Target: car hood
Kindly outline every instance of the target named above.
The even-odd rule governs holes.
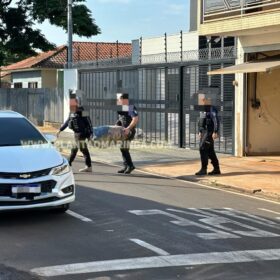
[[[42,170],[54,167],[63,164],[63,158],[59,152],[53,147],[48,144],[44,145],[40,145],[24,147],[22,146],[0,147],[0,172],[20,173],[36,171]]]

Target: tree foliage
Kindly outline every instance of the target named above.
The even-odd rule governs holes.
[[[34,23],[43,23],[46,19],[53,25],[60,27],[67,31],[67,0],[0,0],[0,65],[6,65],[18,61],[35,54],[38,50],[45,51],[55,48],[55,45],[47,40],[40,30],[34,27]],[[87,0],[74,0],[73,7],[73,32],[80,36],[90,37],[99,34],[100,30],[92,16],[91,12],[84,3]]]

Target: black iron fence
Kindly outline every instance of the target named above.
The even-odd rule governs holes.
[[[174,146],[186,148],[198,148],[199,144],[199,140],[197,136],[197,124],[199,116],[199,112],[196,107],[197,101],[197,92],[200,90],[207,90],[214,87],[218,95],[218,109],[220,113],[221,126],[220,139],[216,143],[216,147],[219,152],[228,153],[233,153],[233,149],[234,105],[234,88],[232,85],[234,75],[208,77],[207,71],[234,64],[234,58],[223,60],[219,59],[210,61],[190,61],[186,63],[168,64],[139,65],[135,66],[112,67],[100,69],[96,68],[79,70],[79,88],[85,92],[89,107],[89,111],[94,126],[109,124],[114,124],[117,118],[116,109],[116,93],[121,91],[129,93],[131,101],[135,104],[139,112],[138,138],[148,143],[166,142]]]

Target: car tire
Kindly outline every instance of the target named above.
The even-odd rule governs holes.
[[[69,202],[68,204],[64,204],[54,209],[53,209],[55,213],[65,213],[69,208]]]

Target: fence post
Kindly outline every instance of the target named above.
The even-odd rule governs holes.
[[[166,64],[168,62],[168,58],[167,55],[168,57],[167,43],[167,33],[165,33],[165,39],[164,37],[165,45],[165,60]]]
[[[169,100],[169,89],[168,72],[168,67],[165,67],[165,108],[164,107],[165,111],[165,140],[167,143],[169,139],[169,135],[168,124],[169,126],[168,119],[168,108],[169,110],[168,103],[166,101]]]
[[[182,148],[184,147],[185,143],[185,125],[184,106],[184,67],[182,66],[181,65],[179,73],[180,77],[180,83],[179,108],[179,147]]]
[[[140,37],[140,45],[139,43],[140,47],[139,50],[140,54],[139,55],[139,61],[141,66],[142,62],[142,53],[143,39],[144,38]]]
[[[183,32],[181,29],[180,36],[180,43],[181,57],[181,63],[183,60]]]

